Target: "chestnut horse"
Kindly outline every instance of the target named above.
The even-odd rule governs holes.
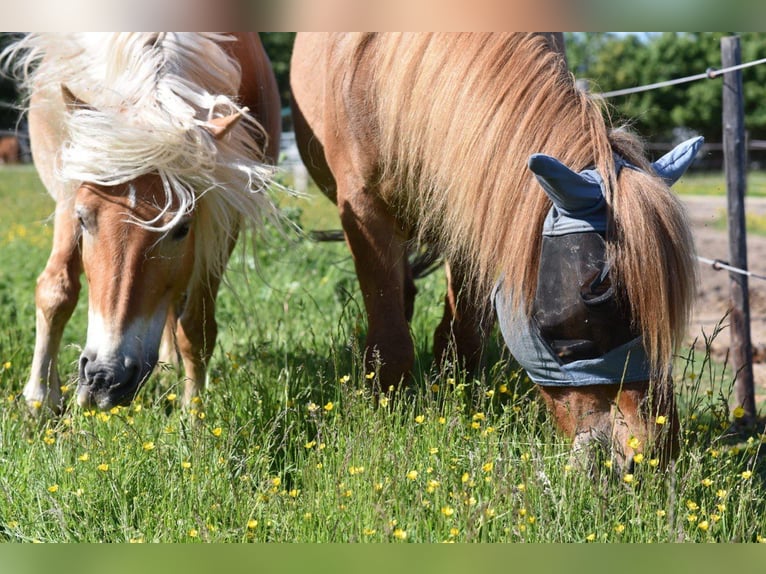
[[[4,136],[0,138],[0,165],[5,164],[17,164],[19,161],[19,144],[17,136]]]
[[[380,389],[396,388],[409,375],[415,356],[409,329],[415,291],[406,251],[414,239],[437,245],[447,259],[447,291],[444,315],[434,337],[434,353],[438,360],[454,347],[458,358],[470,367],[476,363],[486,330],[483,324],[492,285],[501,277],[495,296],[504,336],[547,320],[545,334],[535,338],[539,348],[507,341],[540,389],[559,426],[580,446],[595,438],[611,442],[619,462],[629,463],[634,452],[662,440],[661,446],[675,447],[677,425],[669,372],[671,359],[687,325],[696,282],[692,240],[682,207],[667,186],[684,171],[701,143],[694,140],[655,164],[649,164],[637,137],[607,126],[599,103],[577,89],[561,52],[546,34],[297,34],[291,71],[296,136],[306,166],[325,193],[336,202],[361,288],[368,320],[366,358],[369,368],[379,368]],[[555,201],[560,188],[572,188],[574,200]],[[658,415],[667,417],[664,428],[654,424]],[[573,225],[555,228],[561,216]],[[563,234],[572,245],[556,243]],[[543,348],[542,367],[535,354]],[[568,317],[575,308],[582,316]]]
[[[240,230],[257,227],[276,212],[265,190],[271,181],[280,138],[280,101],[271,65],[256,34],[124,33],[116,34],[32,34],[6,49],[7,66],[22,78],[29,94],[28,109],[32,154],[41,179],[56,202],[53,248],[36,288],[36,339],[30,376],[22,394],[31,406],[61,410],[62,396],[56,362],[64,326],[72,314],[80,291],[80,274],[84,271],[89,287],[88,334],[79,363],[78,404],[103,409],[130,402],[158,362],[161,341],[163,359],[182,359],[186,377],[184,400],[186,405],[204,387],[207,365],[216,341],[215,301],[223,271]]]

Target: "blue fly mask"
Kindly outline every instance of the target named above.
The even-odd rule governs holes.
[[[650,365],[639,333],[635,331],[628,303],[623,301],[610,282],[610,264],[606,256],[607,204],[604,196],[603,179],[594,168],[575,173],[556,159],[542,154],[530,156],[529,166],[553,204],[545,218],[537,288],[530,318],[526,317],[523,303],[515,310],[502,286],[502,277],[492,294],[502,333],[509,350],[535,383],[542,385],[575,386],[645,381],[650,379]],[[686,141],[652,164],[654,171],[671,186],[683,175],[703,143],[702,137]],[[616,155],[616,169],[638,169]]]

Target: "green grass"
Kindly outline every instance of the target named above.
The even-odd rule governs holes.
[[[686,175],[677,183],[672,187],[676,192],[682,195],[721,196],[726,196],[726,181],[723,172],[713,172],[711,173],[693,173]],[[747,173],[747,185],[746,194],[751,197],[766,197],[766,172],[758,171],[751,171]]]
[[[642,461],[630,483],[603,467],[595,476],[571,466],[568,442],[559,436],[529,383],[493,340],[488,368],[474,378],[432,370],[429,338],[441,315],[443,273],[422,280],[412,330],[418,354],[414,389],[384,408],[374,408],[358,353],[365,325],[351,260],[344,244],[318,244],[269,232],[255,260],[237,251],[228,277],[233,287],[222,292],[217,313],[221,331],[203,404],[186,413],[176,407],[181,390],[177,373],[167,368],[151,379],[132,406],[105,413],[84,412],[73,404],[63,416],[41,422],[30,416],[19,397],[31,359],[34,334],[34,283],[49,251],[51,203],[29,167],[0,171],[0,405],[0,541],[227,541],[556,542],[601,541],[753,541],[766,534],[766,500],[760,456],[761,434],[746,440],[728,435],[731,375],[704,356],[689,354],[676,367],[677,391],[682,407],[682,452],[674,467],[663,472]],[[60,361],[62,376],[73,386],[79,348],[86,336],[86,292],[67,330]],[[315,198],[310,203],[290,201],[290,215],[308,229],[338,226],[331,203]]]

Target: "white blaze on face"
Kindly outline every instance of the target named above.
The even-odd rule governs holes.
[[[158,310],[150,317],[136,317],[123,332],[118,332],[112,323],[104,318],[99,312],[90,309],[85,353],[100,363],[110,364],[123,363],[126,358],[131,358],[139,365],[142,371],[146,368],[147,363],[151,364],[155,362],[162,333],[164,328],[167,311],[167,306],[158,304]]]

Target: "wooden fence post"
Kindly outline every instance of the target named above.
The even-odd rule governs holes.
[[[730,265],[747,270],[747,256],[744,201],[746,185],[746,162],[743,85],[741,69],[723,74],[723,140],[728,212],[729,252]],[[736,403],[744,409],[745,416],[740,422],[752,425],[755,421],[755,407],[748,285],[748,276],[730,272],[730,303],[731,361],[736,374],[734,391]],[[741,64],[741,53],[739,36],[721,38],[722,64],[724,68]]]

